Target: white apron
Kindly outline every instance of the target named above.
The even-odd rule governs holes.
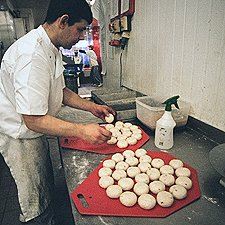
[[[45,210],[49,205],[51,201],[54,187],[54,179],[52,166],[49,152],[48,143],[45,136],[40,137],[31,139],[15,139],[4,134],[0,133],[0,152],[3,156],[5,160],[16,183],[17,188],[18,192],[19,203],[21,208],[22,214],[20,217],[21,222],[26,222],[38,216],[45,211]]]

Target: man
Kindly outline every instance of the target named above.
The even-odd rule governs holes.
[[[63,66],[62,59],[59,49],[61,47],[69,49],[80,40],[84,38],[84,30],[92,21],[92,14],[88,4],[83,0],[51,0],[44,24],[31,31],[11,45],[5,54],[2,60],[0,74],[0,116],[1,120],[0,127],[0,151],[9,167],[18,189],[18,197],[21,210],[20,221],[30,224],[49,225],[55,224],[54,214],[51,206],[52,196],[53,178],[52,167],[46,140],[44,134],[56,136],[75,136],[94,144],[100,144],[110,139],[111,133],[97,124],[89,124],[73,123],[64,121],[55,117],[59,111],[62,104],[90,112],[103,120],[109,113],[116,114],[109,106],[99,105],[84,99],[80,98],[77,94],[65,87],[63,75]]]
[[[102,81],[101,75],[99,69],[99,65],[97,60],[97,56],[93,49],[93,47],[91,44],[89,47],[89,50],[86,51],[86,53],[89,57],[90,64],[91,68],[91,71],[90,76],[91,76],[93,80],[93,84],[96,86],[101,87],[103,82]]]

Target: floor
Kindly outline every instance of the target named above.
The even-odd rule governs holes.
[[[0,153],[0,225],[22,225],[18,220],[20,212],[20,208],[18,203],[17,190],[15,183],[6,164],[5,163],[3,158]],[[64,171],[61,164],[59,153],[58,149],[54,149],[50,148],[51,150],[51,155],[54,169],[55,181],[56,185],[55,204],[55,208],[57,217],[61,225],[74,225],[74,222],[71,211],[70,201],[66,184],[64,175]],[[78,94],[84,97],[89,97],[92,89],[93,91],[97,87],[93,87],[89,84],[83,84],[78,90]],[[48,137],[48,140],[51,146],[55,146],[55,142],[57,142],[57,139],[53,137]]]

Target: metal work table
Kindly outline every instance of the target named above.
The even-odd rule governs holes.
[[[165,218],[124,217],[80,215],[75,206],[71,199],[72,210],[75,222],[76,225],[120,225],[135,224],[145,225],[149,224],[166,225],[172,224],[195,225],[199,224],[206,225],[217,225],[224,224],[225,218],[225,188],[221,185],[219,183],[221,176],[212,166],[209,161],[209,151],[214,148],[218,144],[192,129],[187,127],[187,128],[180,130],[176,130],[174,136],[174,147],[170,150],[168,150],[169,153],[182,160],[197,170],[198,174],[198,179],[200,184],[201,194],[201,198],[197,200]],[[87,151],[74,150],[62,148],[61,151],[66,180],[69,193],[72,193],[75,188],[78,187],[99,164],[105,158],[109,157],[109,155],[104,155],[86,152]],[[154,133],[150,130],[143,126],[144,131],[150,136],[150,140],[142,147],[148,150],[159,151],[154,145]]]

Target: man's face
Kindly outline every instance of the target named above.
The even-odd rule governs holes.
[[[65,28],[62,32],[60,36],[60,40],[59,41],[61,46],[66,49],[71,49],[71,47],[81,40],[85,39],[84,38],[84,33],[86,29],[87,25],[88,27],[88,23],[87,21],[82,19],[80,22],[78,22],[71,26],[66,26]]]

